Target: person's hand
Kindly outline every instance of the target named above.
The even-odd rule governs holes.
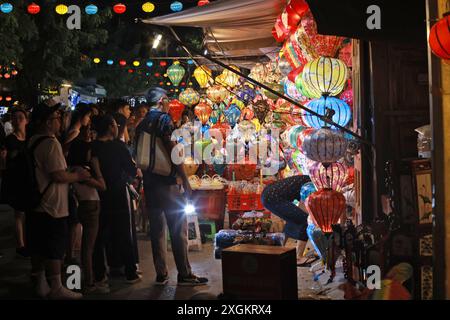
[[[78,181],[84,181],[92,177],[89,171],[83,168],[77,168],[75,171],[75,172],[78,176]]]
[[[138,178],[142,178],[143,176],[142,170],[139,168],[138,167],[136,175]]]

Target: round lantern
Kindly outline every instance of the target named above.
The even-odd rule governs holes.
[[[303,104],[304,103],[307,101],[307,98],[300,93],[295,85],[296,84],[287,79],[285,79],[284,82],[284,91],[287,96]]]
[[[300,73],[297,77],[295,83],[296,86],[298,91],[304,96],[309,99],[317,98],[314,96],[316,95],[311,94],[304,85],[302,73]]]
[[[172,11],[177,12],[181,11],[183,8],[183,4],[181,2],[177,1],[176,1],[172,3],[171,2],[170,8]]]
[[[170,66],[167,70],[167,74],[172,83],[176,86],[178,86],[185,74],[185,69],[180,65],[179,61],[175,61],[172,66]]]
[[[183,112],[185,108],[184,104],[183,104],[179,101],[180,100],[174,99],[170,101],[169,106],[169,110],[168,112],[172,119],[174,123],[178,122],[181,118]]]
[[[340,132],[329,128],[324,128],[312,131],[311,133],[305,136],[301,147],[305,156],[314,161],[328,164],[336,162],[344,156],[347,150],[348,142]]]
[[[351,119],[351,109],[348,104],[341,100],[334,97],[323,96],[319,99],[312,100],[306,104],[306,107],[315,112],[323,116],[327,115],[326,114],[327,110],[333,110],[334,112],[332,119],[333,122],[343,127],[347,125]],[[303,116],[303,120],[307,126],[319,129],[324,126],[330,126],[326,122],[322,120],[319,117],[307,112]]]
[[[57,5],[55,8],[56,13],[60,15],[64,15],[67,14],[68,10],[68,6],[67,6],[63,4],[59,4],[61,5]]]
[[[18,71],[16,70],[14,70],[10,73],[14,76],[18,74]]]
[[[107,62],[108,65],[113,65],[114,63],[114,61],[110,59],[108,59]]]
[[[95,64],[99,64],[101,62],[100,58],[94,58],[93,61]]]
[[[225,68],[222,74],[223,74],[223,78],[222,78],[224,83],[232,88],[233,88],[238,84],[240,76],[237,74]],[[239,72],[240,72],[240,69],[236,66],[232,65],[231,68]]]
[[[325,57],[321,57],[306,64],[302,74],[303,84],[307,89],[315,98],[319,98],[323,95],[328,95],[335,96],[342,92],[348,78],[348,68],[342,60]]]
[[[207,66],[203,65],[196,68],[193,75],[200,86],[202,88],[206,88],[208,85],[210,77],[211,79],[212,72]]]
[[[120,60],[119,63],[120,66],[125,66],[127,64],[125,60]]]
[[[231,104],[224,112],[225,117],[227,121],[233,129],[237,123],[241,114],[241,112],[238,106],[234,104]]]
[[[211,101],[215,103],[219,103],[223,101],[227,98],[228,94],[228,93],[227,89],[219,85],[215,85],[207,89],[207,96]]]
[[[210,105],[205,102],[200,102],[194,109],[194,113],[204,126],[207,123],[212,112],[212,109]]]
[[[209,0],[202,0],[198,1],[198,5],[197,3],[198,6],[202,6],[206,5],[210,3]]]
[[[254,67],[251,70],[249,77],[255,80],[260,83],[264,81],[267,75],[268,71],[264,65],[260,63],[256,63]]]
[[[347,183],[348,173],[348,169],[346,165],[342,163],[333,163],[325,166],[321,163],[314,163],[309,169],[310,177],[317,189],[332,189],[340,192]]]
[[[340,193],[334,190],[328,189],[322,189],[310,195],[306,200],[306,207],[320,229],[325,233],[332,233],[332,225],[337,224],[339,220],[345,212],[346,208],[346,204],[345,197]]]
[[[90,4],[85,7],[85,10],[86,14],[91,15],[93,15],[97,14],[98,10],[98,7],[96,5]]]
[[[0,5],[0,11],[3,13],[8,14],[6,13],[11,13],[13,10],[13,5],[9,3],[4,3]]]
[[[308,182],[301,187],[300,192],[300,200],[303,202],[305,202],[308,197],[308,196],[317,191],[317,190],[315,186],[312,182]]]
[[[28,13],[32,14],[35,15],[33,14],[38,14],[40,11],[40,6],[37,4],[33,2],[34,3],[29,4],[27,8]]]
[[[11,77],[9,73],[5,73],[4,76],[5,79],[9,79]]]
[[[121,14],[125,13],[127,8],[125,4],[119,3],[113,6],[113,11],[117,14]]]
[[[279,93],[282,94],[284,93],[284,89],[282,85],[277,83],[265,83],[266,86]],[[263,92],[267,97],[268,98],[274,100],[278,99],[279,97],[273,93],[269,91],[264,89]]]
[[[439,58],[447,60],[450,59],[450,12],[448,12],[431,28],[429,38],[429,44],[434,54],[438,56]]]
[[[153,62],[151,61],[147,61],[146,63],[147,67],[152,67],[153,66]]]
[[[198,103],[200,99],[200,94],[199,96],[198,92],[191,88],[188,88],[181,93],[180,92],[179,98],[180,102],[181,102],[185,105],[190,107]]]
[[[137,67],[140,66],[140,62],[138,61],[133,61],[133,66]]]
[[[159,65],[160,63],[160,66],[164,67],[167,66],[167,62],[165,61],[160,61]]]
[[[150,2],[147,2],[142,5],[142,10],[147,13],[150,13],[154,11],[155,10],[155,6],[154,4]]]

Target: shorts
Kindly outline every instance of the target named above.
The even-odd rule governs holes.
[[[46,259],[55,260],[63,260],[66,250],[68,234],[68,217],[60,218],[55,218],[46,213],[40,212],[31,212],[26,214],[26,240],[27,246],[30,251],[31,255],[38,255]]]
[[[68,222],[69,226],[73,226],[79,223],[80,223],[79,217],[78,214],[78,204],[74,193],[72,192],[74,191],[69,191],[69,198],[68,202],[69,210]]]

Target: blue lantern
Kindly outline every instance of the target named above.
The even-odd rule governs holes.
[[[183,4],[181,2],[177,1],[174,2],[170,5],[170,9],[175,12],[179,12],[180,11],[183,9]]]
[[[328,96],[323,96],[319,99],[315,99],[309,102],[306,106],[313,111],[323,116],[326,114],[327,109],[332,109],[335,113],[331,120],[339,125],[344,127],[350,122],[352,114],[351,113],[351,108],[344,101],[334,97]],[[307,111],[303,117],[304,122],[309,126],[314,128],[319,129],[326,125],[325,121],[322,120],[308,112]]]
[[[114,61],[110,59],[108,60],[107,61],[108,66],[109,65],[113,65],[114,63]]]
[[[98,8],[96,5],[92,4],[91,4],[87,6],[86,5],[85,10],[86,14],[91,15],[93,15],[97,14],[98,10]]]
[[[239,108],[236,104],[231,104],[229,108],[224,111],[224,116],[225,114],[226,119],[232,128],[236,125],[239,118],[241,114],[241,112]]]
[[[256,97],[256,94],[254,90],[249,87],[246,87],[239,91],[238,94],[239,99],[246,103],[247,103],[252,100]]]
[[[6,14],[12,12],[13,10],[13,5],[9,3],[3,3],[2,5],[1,3],[0,9],[2,12]]]
[[[152,67],[153,66],[153,62],[151,61],[147,61],[146,65],[149,67]]]
[[[317,191],[316,187],[315,186],[312,182],[308,182],[301,187],[300,194],[300,200],[303,202],[305,202],[308,196],[313,193]]]
[[[323,261],[326,261],[328,244],[326,237],[320,228],[319,228],[313,224],[309,224],[307,228],[307,234],[315,250]]]
[[[189,65],[193,65],[194,63],[195,62],[191,59],[190,58],[187,62]]]

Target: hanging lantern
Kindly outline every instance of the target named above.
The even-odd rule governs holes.
[[[120,60],[119,63],[120,66],[126,66],[126,64],[127,64],[125,60]]]
[[[225,82],[224,75],[223,73],[219,75],[215,78],[215,83],[222,86],[226,87],[228,85]]]
[[[253,104],[252,108],[260,124],[264,124],[265,122],[265,120],[270,110],[270,107],[266,100],[260,100]]]
[[[55,8],[56,13],[60,15],[64,15],[67,14],[68,10],[68,6],[67,6],[63,4],[59,4],[61,5],[57,5]]]
[[[245,142],[251,141],[254,136],[255,136],[256,130],[255,124],[252,123],[252,122],[245,120],[243,121],[241,121],[238,125],[238,130],[241,137]]]
[[[98,64],[102,61],[98,58],[94,58],[93,61],[95,64]]]
[[[348,78],[348,69],[345,64],[345,63],[338,59],[323,57],[321,57],[306,64],[302,74],[303,84],[311,94],[313,94],[315,98],[319,98],[323,95],[328,95],[335,96],[342,92]]]
[[[351,118],[351,109],[348,104],[338,98],[322,96],[320,99],[313,100],[306,104],[306,107],[315,112],[323,116],[327,115],[326,114],[327,110],[333,110],[334,114],[332,118],[332,121],[341,126],[344,127],[350,122]],[[330,126],[318,117],[306,111],[302,118],[307,126],[319,129],[325,125]]]
[[[165,61],[160,61],[160,66],[165,67],[167,66],[167,62]]]
[[[199,102],[200,98],[200,96],[198,92],[191,88],[188,88],[181,93],[180,92],[179,98],[180,102],[189,107],[190,107],[197,104]]]
[[[156,77],[160,77],[160,73],[155,73],[154,76]]]
[[[294,164],[299,172],[303,175],[309,175],[308,159],[306,157],[300,150],[296,150],[292,155],[292,159]]]
[[[353,91],[352,87],[351,80],[349,80],[347,85],[347,89],[345,89],[340,96],[340,99],[346,103],[351,107],[349,108],[353,108]]]
[[[262,83],[265,79],[267,75],[267,71],[266,66],[260,63],[256,63],[254,67],[251,70],[249,77],[257,81],[258,82]]]
[[[155,6],[154,4],[150,2],[147,2],[142,5],[142,10],[147,13],[150,13],[154,11],[155,10]]]
[[[346,208],[346,204],[345,197],[340,193],[336,191],[329,189],[322,189],[312,194],[307,198],[306,203],[306,207],[320,229],[325,233],[332,233],[332,225],[337,224],[339,220],[345,213]]]
[[[226,123],[222,122],[218,122],[218,123],[212,126],[211,129],[214,129],[219,130],[222,134],[223,140],[225,140],[228,135],[228,134],[231,129],[230,125]]]
[[[175,61],[167,70],[167,74],[169,78],[174,85],[174,86],[178,86],[185,74],[185,69],[181,66],[179,61]]]
[[[97,14],[98,10],[98,7],[96,5],[90,4],[85,7],[85,10],[86,14],[91,15],[93,15]]]
[[[151,61],[147,61],[146,63],[147,67],[152,67],[153,66],[153,62]]]
[[[306,129],[304,126],[300,125],[295,125],[290,128],[288,132],[288,142],[291,147],[295,149],[298,148],[297,145],[297,140],[300,133]]]
[[[200,86],[202,88],[206,88],[208,85],[210,77],[211,79],[212,72],[207,66],[203,65],[196,68],[193,75]]]
[[[113,6],[113,11],[117,14],[121,14],[125,13],[127,9],[126,5],[122,3],[119,3]]]
[[[14,70],[10,73],[14,76],[16,76],[18,73],[18,71],[16,70]]]
[[[197,3],[198,6],[202,6],[206,5],[210,3],[209,0],[202,0],[198,1],[198,5]]]
[[[254,99],[256,96],[256,91],[251,88],[247,86],[245,86],[245,87],[238,91],[236,96],[244,102],[247,103]]]
[[[304,96],[309,99],[312,99],[316,97],[307,90],[307,89],[304,85],[302,73],[300,73],[297,77],[295,83],[296,86],[298,91]]]
[[[342,163],[333,163],[329,165],[325,166],[321,163],[315,162],[309,169],[310,177],[317,189],[332,189],[336,191],[341,192],[342,189],[346,184],[348,176],[348,169],[346,165]]]
[[[295,84],[296,83],[294,83],[287,79],[285,79],[284,82],[284,91],[287,96],[295,100],[300,102],[302,104],[306,103],[306,102],[308,99],[299,92]]]
[[[317,189],[315,185],[311,182],[307,182],[301,187],[300,192],[300,201],[304,203],[308,197],[308,196],[317,191]]]
[[[284,89],[282,85],[277,83],[266,83],[264,84],[273,90],[282,94],[284,93]],[[263,92],[266,97],[270,99],[275,100],[279,98],[278,96],[269,91],[264,89]]]
[[[9,73],[5,73],[4,76],[5,79],[9,79],[11,77]]]
[[[212,109],[210,105],[203,101],[202,100],[194,109],[194,113],[204,126],[207,123],[212,112]]]
[[[228,93],[227,89],[219,85],[215,85],[207,89],[207,96],[211,101],[215,103],[219,103],[223,101],[227,98],[228,94]]]
[[[224,112],[225,118],[232,128],[234,128],[238,121],[241,114],[241,112],[238,106],[234,104],[231,104],[229,108],[227,108]]]
[[[429,44],[431,49],[435,55],[442,59],[446,60],[450,60],[450,12],[447,12],[442,19],[441,19],[431,28],[429,38]]]
[[[348,142],[340,132],[327,128],[323,128],[318,130],[313,129],[313,131],[306,135],[301,146],[304,154],[310,159],[317,162],[321,162],[325,164],[328,164],[336,162],[344,156],[347,150]]]
[[[169,110],[168,112],[172,119],[174,123],[178,122],[181,118],[183,112],[185,108],[185,105],[183,104],[178,100],[176,99],[174,99],[169,102]]]
[[[278,68],[281,73],[283,77],[287,77],[288,75],[292,70],[292,68],[290,64],[283,55],[282,59],[281,57],[278,64]]]
[[[108,59],[107,62],[108,65],[113,65],[114,63],[114,61],[110,59]]]
[[[248,107],[247,107],[243,109],[241,115],[241,121],[244,120],[251,121],[255,116],[255,115],[252,109]]]
[[[29,13],[33,15],[38,14],[40,11],[40,6],[37,4],[33,2],[34,3],[29,4],[27,7],[28,14]]]
[[[181,2],[177,1],[176,1],[172,3],[171,2],[170,8],[172,11],[177,12],[182,11],[183,9],[183,4]]]
[[[138,67],[140,66],[140,62],[138,61],[133,61],[133,66]]]
[[[233,88],[238,84],[240,76],[237,74],[225,68],[222,74],[223,74],[223,78],[222,78],[224,83],[232,88]],[[240,70],[237,66],[231,65],[230,67],[234,70],[240,72]]]
[[[0,5],[0,11],[3,13],[7,14],[12,12],[13,10],[13,5],[9,3],[4,3]]]
[[[298,75],[303,71],[304,66],[300,66],[300,67],[293,70],[288,74],[288,80],[292,82],[293,83],[295,83]]]
[[[134,70],[132,69],[128,69],[128,73],[131,73],[129,74],[134,73]]]

